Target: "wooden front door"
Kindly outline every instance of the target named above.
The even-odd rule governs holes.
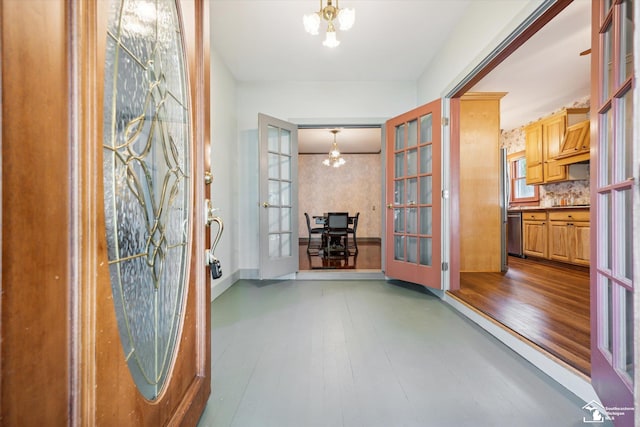
[[[386,125],[387,140],[386,145],[386,198],[387,202],[386,217],[386,261],[385,274],[390,277],[438,289],[442,289],[441,272],[441,118],[441,100],[439,99],[389,120]]]
[[[2,312],[0,423],[4,425],[196,425],[210,392],[209,289],[205,267],[204,183],[204,155],[208,132],[207,2],[199,0],[126,1],[3,0],[0,4],[2,64]],[[160,39],[159,27],[169,28],[169,37]],[[108,71],[130,72],[127,76]]]

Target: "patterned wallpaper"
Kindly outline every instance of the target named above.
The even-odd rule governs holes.
[[[573,202],[573,204],[589,204],[589,180],[587,176],[587,179],[540,185],[540,206],[551,206],[558,203],[558,200],[563,198]],[[525,134],[523,128],[518,128],[501,132],[501,148],[506,148],[508,154],[510,154],[525,150]],[[589,97],[585,97],[572,103],[561,108],[582,108],[590,106]],[[551,112],[543,117],[539,117],[536,121],[561,110],[560,108],[555,111]]]
[[[381,238],[381,218],[380,205],[382,197],[381,170],[381,154],[348,154],[344,155],[347,164],[339,168],[334,168],[323,165],[322,161],[326,158],[326,154],[300,154],[298,158],[299,237],[303,238],[308,237],[304,212],[308,212],[310,217],[332,211],[349,212],[350,216],[360,211],[357,233],[358,237]]]

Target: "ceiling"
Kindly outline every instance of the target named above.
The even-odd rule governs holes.
[[[333,50],[322,46],[323,30],[317,37],[306,34],[302,24],[302,15],[318,10],[320,2],[316,0],[211,0],[213,47],[238,81],[416,81],[434,58],[442,43],[447,39],[472,0],[341,0],[341,7],[353,7],[356,11],[356,23],[350,31],[336,33],[342,44]],[[575,0],[539,32],[470,90],[476,92],[508,92],[501,102],[501,128],[511,129],[525,124],[589,94],[589,57],[578,54],[590,48],[590,0]],[[349,127],[337,135],[338,144],[342,152],[380,152],[380,129],[374,143],[371,129],[356,130]],[[333,136],[327,129],[300,130],[299,147],[301,153],[328,152]],[[416,55],[416,45],[403,42],[405,40],[430,40],[420,45],[420,55]]]

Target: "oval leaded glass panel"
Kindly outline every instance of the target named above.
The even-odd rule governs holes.
[[[179,21],[175,0],[111,0],[108,29],[105,68],[104,115],[104,196],[109,265],[114,304],[125,358],[137,387],[147,399],[156,399],[165,383],[176,351],[185,298],[190,237],[191,200],[190,195],[190,132],[189,95]]]

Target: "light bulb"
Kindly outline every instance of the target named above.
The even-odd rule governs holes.
[[[340,24],[340,30],[346,31],[353,27],[355,20],[355,10],[352,8],[345,8],[341,9],[338,15],[338,19]]]
[[[326,38],[323,42],[323,45],[330,48],[334,48],[338,46],[341,42],[337,40],[335,31],[332,31],[328,30],[326,34]]]
[[[319,31],[320,23],[320,17],[317,12],[312,14],[307,14],[303,16],[303,23],[306,31],[313,35],[318,35]]]

